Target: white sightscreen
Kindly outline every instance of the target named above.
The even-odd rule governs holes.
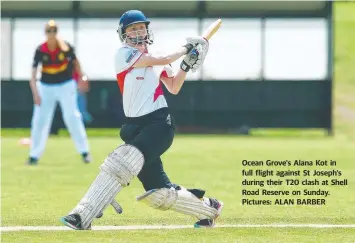
[[[328,36],[326,20],[318,19],[266,19],[264,36],[263,37],[261,19],[224,19],[221,28],[210,41],[210,48],[202,69],[194,74],[190,72],[187,80],[196,80],[201,78],[205,80],[257,80],[261,78],[263,72],[266,79],[289,80],[324,79],[327,75],[328,58],[327,47]],[[76,43],[74,43],[74,25],[72,19],[56,19],[59,26],[59,35],[74,45],[83,69],[92,79],[103,80],[115,80],[114,56],[117,49],[121,44],[116,31],[119,19],[79,19]],[[11,43],[11,37],[10,21],[2,18],[2,78],[9,78],[11,73],[11,64],[14,79],[30,79],[31,66],[35,48],[45,40],[44,26],[48,19],[16,19],[14,23],[13,42]],[[185,44],[186,37],[198,35],[199,24],[197,19],[157,19],[151,18],[151,27],[154,33],[154,43],[149,50],[153,52],[170,52]],[[203,31],[215,19],[203,19],[202,24]],[[181,59],[173,63],[174,70],[178,70]],[[11,49],[12,43],[13,53],[12,63],[10,63]],[[264,67],[262,60],[264,54]]]
[[[236,80],[259,79],[261,70],[261,20],[257,19],[247,20],[249,19],[227,19],[223,21],[222,25],[216,34],[211,38],[209,51],[203,66],[203,79],[210,80],[222,79],[227,80]],[[203,21],[203,30],[205,30],[215,19],[207,19]]]
[[[1,19],[1,78],[4,79],[10,79],[11,77],[11,23],[9,19]]]
[[[169,19],[151,19],[151,26],[154,33],[154,43],[151,48],[152,52],[159,52],[163,53],[176,51],[180,47],[186,44],[186,38],[192,36],[198,36],[198,19],[183,19],[179,20]],[[201,72],[199,70],[194,73],[190,72],[186,75],[188,80],[195,80],[200,79]],[[174,71],[179,70],[180,64],[183,59],[183,57],[176,61],[172,64]]]
[[[287,19],[273,20],[266,20],[265,45],[265,79],[280,79],[303,80],[322,79],[326,78],[327,74],[328,53],[327,52],[327,27],[326,20],[291,20]]]
[[[116,29],[118,25],[117,19],[80,19],[78,24],[77,43],[77,55],[80,60],[83,70],[91,79],[100,80],[115,80],[116,78],[114,63],[115,52],[120,44],[118,36],[116,33]]]

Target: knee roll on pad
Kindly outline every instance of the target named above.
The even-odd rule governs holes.
[[[204,202],[205,201],[200,199],[190,192],[186,190],[179,190],[164,188],[155,189],[148,191],[141,195],[137,197],[137,201],[145,202],[148,206],[164,211],[169,209],[177,212],[196,217],[198,219],[215,219],[218,215],[217,210]]]
[[[107,173],[111,174],[116,177],[119,182],[122,186],[126,186],[130,183],[134,176],[137,176],[141,170],[144,164],[144,156],[142,152],[135,147],[131,145],[126,144],[118,147],[110,154],[107,157],[103,163],[99,168]]]

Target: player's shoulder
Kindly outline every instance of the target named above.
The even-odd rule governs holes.
[[[125,45],[123,45],[117,49],[116,54],[116,60],[118,60],[123,62],[128,63],[137,55],[139,55],[139,50],[135,48]]]
[[[70,47],[68,48],[74,49],[73,43],[72,45],[69,41],[64,40],[64,44],[65,43]]]
[[[36,51],[41,52],[46,52],[47,48],[48,50],[47,46],[47,42],[42,42],[44,43],[40,43],[36,48]],[[74,49],[73,45],[69,42],[64,40],[63,42],[68,45],[68,46],[70,50],[74,50]]]
[[[133,53],[134,54],[138,53],[139,51],[138,49],[128,46],[124,45],[120,47],[119,47],[116,52],[116,56],[119,56],[126,57]]]
[[[36,52],[45,52],[46,46],[46,42],[44,42],[40,43],[40,44],[36,46]]]
[[[74,51],[75,50],[74,46],[68,41],[64,40],[62,41],[69,47],[69,51]]]
[[[138,60],[142,53],[137,49],[136,48],[125,45],[122,45],[122,46],[118,48],[115,56],[115,60],[116,72],[119,73],[129,68]]]

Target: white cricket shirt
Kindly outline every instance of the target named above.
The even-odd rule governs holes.
[[[164,107],[167,107],[167,103],[163,93],[162,85],[163,85],[160,79],[162,75],[169,77],[173,77],[173,74],[171,66],[160,66],[137,68],[133,68],[134,63],[144,54],[137,49],[124,44],[117,52],[115,58],[116,77],[123,99],[123,108],[126,117],[137,117],[145,115]]]

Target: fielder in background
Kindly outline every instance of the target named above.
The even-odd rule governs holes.
[[[83,86],[78,88],[78,107],[83,119],[84,123],[87,124],[91,123],[93,119],[91,115],[88,111],[87,101],[87,97],[86,95],[89,90],[89,84],[87,75],[83,75],[82,78],[83,83],[85,83],[87,84]],[[79,82],[79,78],[80,76],[78,72],[74,70],[73,78],[77,83]]]
[[[145,203],[149,206],[161,210],[170,210],[192,216],[198,220],[194,227],[213,227],[216,219],[220,214],[224,203],[213,198],[205,197],[205,191],[200,189],[186,189],[181,186],[171,182],[163,168],[161,156],[171,146],[174,136],[174,123],[163,93],[162,84],[166,87],[168,91],[174,94],[178,94],[189,70],[194,72],[202,65],[208,50],[209,44],[207,40],[201,37],[187,38],[187,42],[184,46],[177,48],[175,52],[164,55],[149,54],[148,45],[153,43],[152,33],[149,27],[150,22],[141,11],[132,10],[123,14],[119,21],[118,33],[123,45],[116,53],[115,62],[118,84],[123,96],[123,106],[127,122],[122,126],[120,135],[126,144],[117,147],[104,161],[100,167],[100,172],[84,196],[73,210],[66,216],[61,218],[61,222],[71,228],[78,230],[84,230],[91,229],[91,225],[94,218],[100,218],[108,205],[114,205],[116,195],[125,187],[129,185],[135,176],[140,180],[146,192],[136,198],[137,200]],[[170,64],[184,56],[185,56],[178,71],[174,75]]]
[[[36,48],[33,63],[32,77],[30,81],[30,86],[32,91],[34,104],[34,110],[31,125],[31,142],[30,155],[27,163],[30,165],[36,165],[44,150],[48,137],[56,105],[59,101],[65,124],[74,142],[78,151],[82,156],[84,162],[88,163],[92,161],[89,153],[89,148],[86,131],[77,104],[77,87],[81,88],[87,86],[81,78],[82,74],[79,62],[71,45],[57,37],[58,25],[51,19],[45,26],[45,30],[47,41],[40,45]],[[39,63],[42,63],[41,78],[37,83],[36,76]],[[73,72],[74,68],[78,73],[80,78],[77,84],[73,79]]]

